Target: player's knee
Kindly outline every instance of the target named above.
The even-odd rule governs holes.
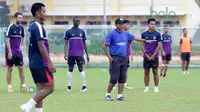
[[[79,72],[82,72],[83,70],[83,66],[81,65],[82,66],[78,66]]]
[[[54,92],[54,88],[52,88],[54,87],[50,88],[49,93],[50,94]]]
[[[158,69],[159,68],[153,68],[153,74],[156,75],[157,75]]]
[[[69,72],[73,72],[74,66],[69,66]]]
[[[149,75],[150,71],[151,70],[147,69],[145,71],[145,75]]]
[[[112,77],[110,80],[111,85],[112,84],[116,84],[118,80],[116,77]]]
[[[23,72],[23,68],[21,67],[18,68],[18,69],[20,73]]]
[[[12,67],[8,67],[8,72],[12,72],[13,70],[13,68]]]
[[[54,87],[49,87],[47,90],[47,94],[50,94],[54,92]]]

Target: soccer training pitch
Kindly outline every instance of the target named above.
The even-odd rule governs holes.
[[[87,85],[88,91],[84,93],[81,93],[80,90],[82,86],[82,81],[76,69],[73,74],[72,85],[72,92],[66,92],[67,82],[67,68],[57,68],[57,72],[54,74],[55,78],[55,92],[44,100],[44,112],[199,112],[200,108],[200,89],[199,84],[200,78],[199,69],[190,69],[190,75],[182,75],[181,69],[169,69],[168,78],[164,79],[160,79],[159,93],[153,93],[153,76],[151,73],[150,91],[147,93],[143,93],[144,86],[143,77],[143,69],[130,69],[128,77],[128,85],[134,88],[130,90],[125,89],[124,94],[126,101],[121,102],[116,100],[112,102],[104,101],[107,86],[109,78],[108,70],[96,69],[85,69],[86,74],[87,78]],[[33,94],[29,93],[24,94],[20,92],[20,84],[18,72],[16,68],[13,70],[12,84],[14,91],[13,93],[7,93],[6,74],[6,68],[0,68],[0,107],[0,112],[21,112],[19,106],[27,101],[31,98]],[[26,82],[28,86],[34,86],[31,75],[28,68],[25,69]],[[117,89],[112,91],[112,97],[116,99],[117,97]],[[34,108],[32,112],[36,112]]]

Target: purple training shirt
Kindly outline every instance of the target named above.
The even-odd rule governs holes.
[[[63,38],[66,40],[69,40],[69,43],[68,56],[83,56],[84,47],[83,42],[87,40],[87,38],[86,38],[84,30],[77,28],[72,28],[68,30],[67,30]]]
[[[162,42],[163,47],[166,54],[171,54],[172,49],[171,46],[172,40],[170,35],[166,34],[162,34],[163,41]]]
[[[150,56],[152,56],[156,50],[158,46],[158,42],[161,42],[162,40],[161,34],[157,31],[151,32],[149,32],[148,30],[142,33],[141,38],[147,40],[151,41],[151,43],[145,43],[145,47],[146,53]],[[156,58],[158,58],[158,53],[157,51]]]
[[[19,25],[20,26],[16,26],[15,24],[10,24],[7,30],[6,37],[9,38],[10,38],[10,45],[12,52],[12,54],[21,54],[22,52],[20,48],[21,42],[21,38],[25,37],[24,36],[24,30],[23,26]],[[6,53],[8,53],[8,49],[6,45]]]

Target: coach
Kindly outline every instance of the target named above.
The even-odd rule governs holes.
[[[142,41],[140,42],[145,42],[145,40],[140,38],[134,38],[136,37],[123,30],[123,19],[117,18],[115,21],[115,23],[116,29],[112,30],[107,36],[103,45],[104,52],[107,57],[108,57],[110,64],[109,70],[110,74],[110,82],[108,85],[107,94],[106,92],[105,100],[108,101],[113,101],[110,94],[112,90],[114,85],[118,82],[118,96],[117,100],[122,101],[124,100],[124,98],[122,94],[123,93],[124,85],[124,84],[126,80],[127,64],[128,58],[126,54],[128,45],[128,42],[130,42],[133,40]],[[107,48],[109,45],[109,54]]]

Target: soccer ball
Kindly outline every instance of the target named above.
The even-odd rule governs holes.
[[[27,88],[25,87],[23,87],[22,90],[23,93],[27,93]]]
[[[30,93],[34,93],[35,91],[35,89],[31,87],[28,89],[29,94]]]

